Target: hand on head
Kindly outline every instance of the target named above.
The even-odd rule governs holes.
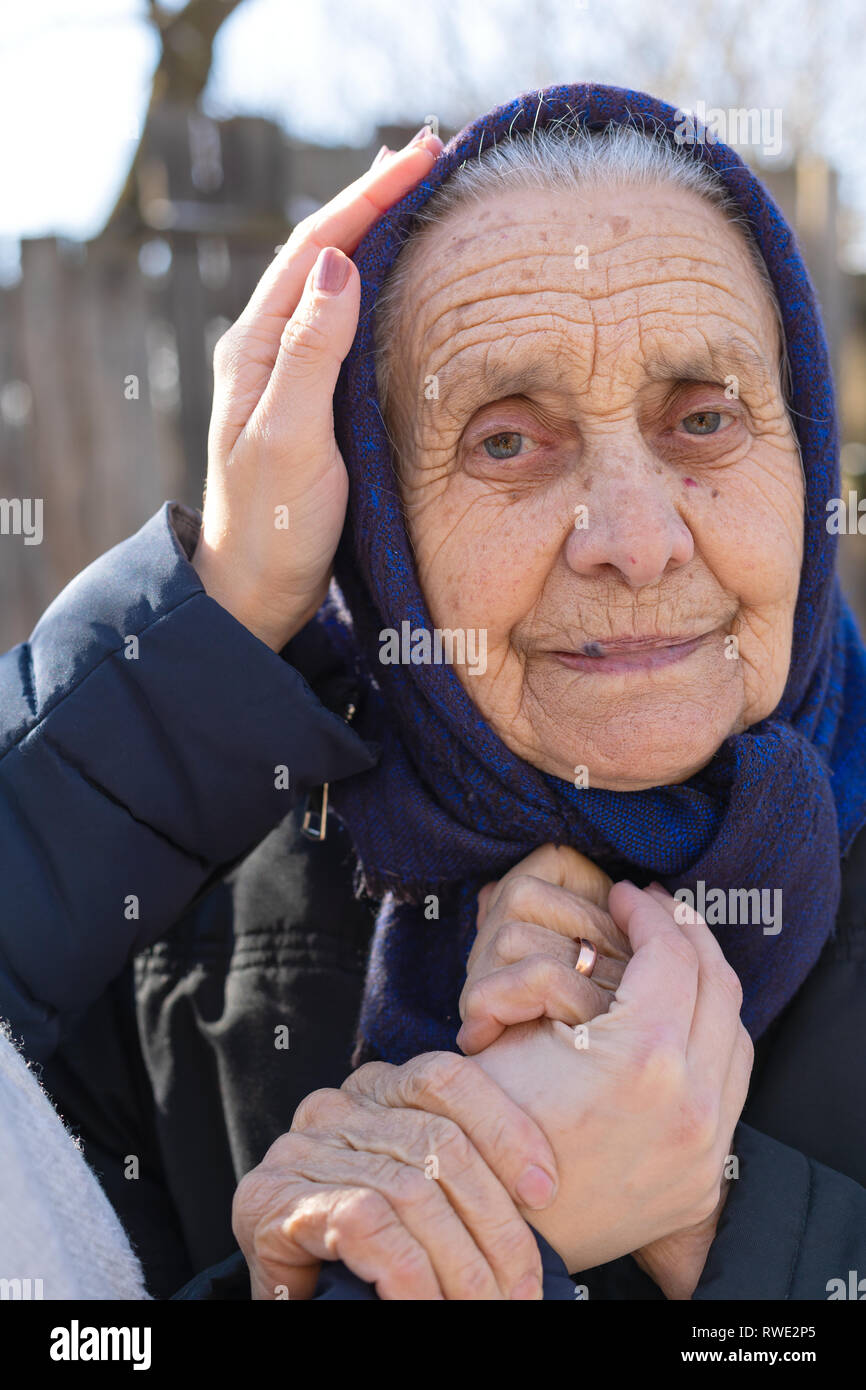
[[[327,591],[333,558],[344,522],[349,479],[334,437],[332,397],[338,374],[357,330],[360,295],[360,275],[349,258],[375,221],[425,176],[443,147],[441,140],[425,129],[402,150],[377,157],[371,169],[314,214],[298,224],[261,279],[243,313],[217,344],[214,360],[215,392],[210,430],[207,484],[200,541],[193,562],[207,593],[277,652],[317,611]]]

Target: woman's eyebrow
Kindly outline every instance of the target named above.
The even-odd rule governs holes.
[[[653,345],[646,355],[645,370],[652,381],[683,381],[706,382],[726,379],[732,376],[771,381],[775,376],[763,355],[741,339],[727,336],[718,342],[704,345],[683,345],[680,351],[660,344]],[[447,394],[459,406],[468,398],[477,398],[480,394],[489,402],[542,390],[561,391],[563,384],[562,369],[556,370],[551,361],[518,362],[486,363],[464,369],[455,388]]]
[[[764,356],[742,340],[734,338],[726,338],[717,343],[708,343],[703,346],[685,345],[680,353],[661,345],[654,346],[647,358],[647,373],[653,381],[710,381],[733,376],[756,377],[771,381],[774,375]]]
[[[459,402],[482,394],[487,401],[503,400],[509,397],[522,395],[537,390],[555,390],[562,387],[561,375],[551,369],[551,363],[534,361],[523,364],[515,363],[493,364],[486,362],[478,367],[467,368],[462,371],[457,386],[448,394]]]

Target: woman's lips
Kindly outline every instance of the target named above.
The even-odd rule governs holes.
[[[669,637],[618,639],[602,642],[587,642],[579,652],[556,651],[552,654],[569,669],[593,674],[614,675],[636,672],[647,672],[682,661],[698,648],[713,633],[705,633],[692,637]]]

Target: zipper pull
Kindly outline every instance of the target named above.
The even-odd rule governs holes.
[[[324,783],[318,791],[309,793],[306,801],[304,814],[301,829],[301,833],[308,838],[319,841],[326,839],[327,823],[328,791],[329,783]],[[317,810],[313,798],[317,797],[319,803]]]
[[[318,790],[309,793],[306,800],[301,832],[305,837],[321,842],[326,838],[329,785],[326,781]],[[350,723],[356,712],[356,705],[350,702],[343,713],[344,722]]]

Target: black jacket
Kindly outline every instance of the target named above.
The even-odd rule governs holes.
[[[48,610],[28,643],[0,660],[0,1009],[23,1039],[61,1113],[75,1129],[143,1260],[151,1292],[164,1297],[233,1254],[229,1209],[237,1181],[289,1125],[298,1102],[314,1088],[339,1085],[347,1073],[374,909],[353,895],[351,846],[332,815],[322,842],[299,833],[306,800],[321,783],[370,767],[377,753],[346,726],[341,714],[358,696],[343,672],[328,663],[309,629],[278,658],[206,596],[189,561],[198,520],[181,508],[165,508],[135,536],[92,565]],[[750,1096],[734,1141],[739,1166],[696,1299],[825,1299],[866,1274],[866,830],[843,863],[843,896],[835,933],[801,991],[758,1044]],[[571,1271],[589,1299],[661,1298],[660,1292],[628,1257],[594,1271]],[[244,1266],[237,1255],[182,1296],[248,1297]],[[289,768],[290,791],[277,788],[279,767]],[[335,1297],[333,1279],[322,1281],[322,1296]]]

